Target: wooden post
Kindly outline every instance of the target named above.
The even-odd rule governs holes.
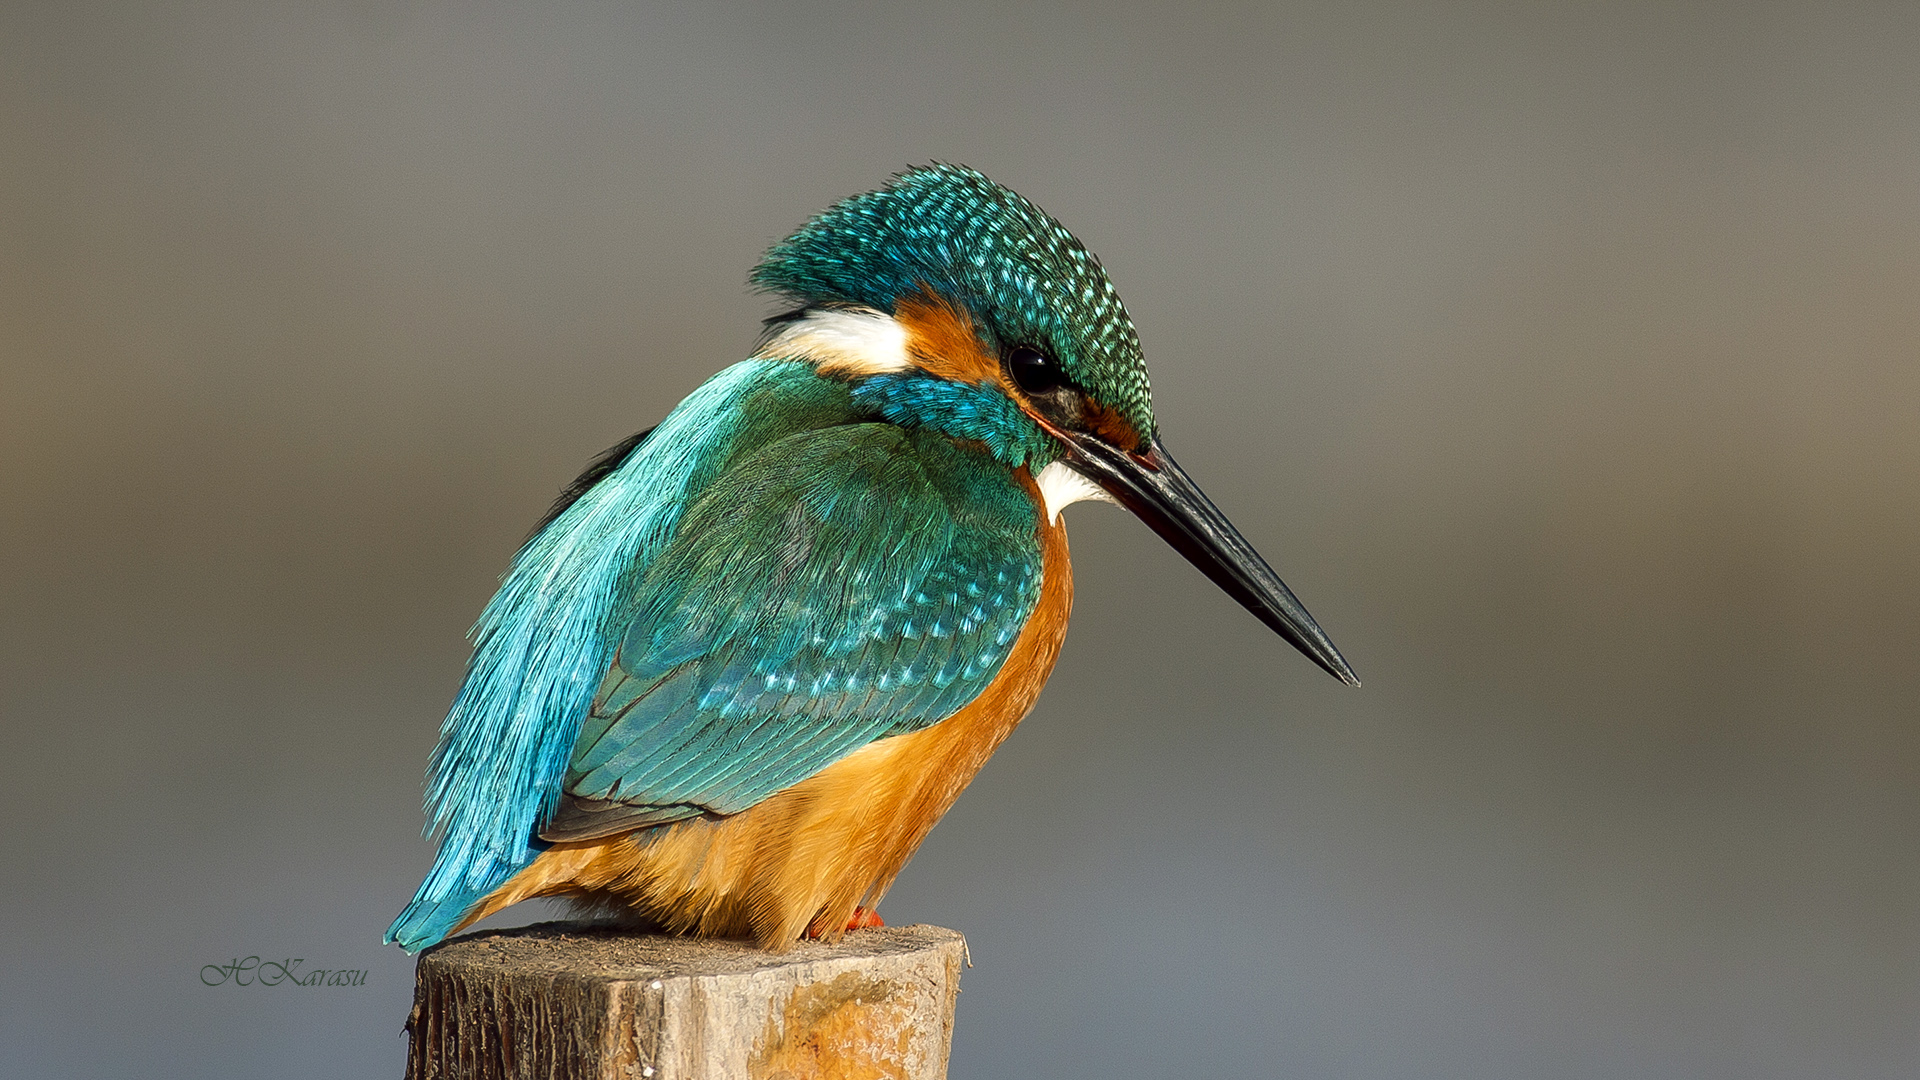
[[[935,1080],[945,1075],[966,943],[959,933],[929,925],[852,931],[837,947],[804,941],[783,954],[766,953],[744,943],[649,935],[577,923],[546,923],[523,928],[473,933],[428,950],[418,960],[415,1002],[409,1020],[408,1080],[573,1080]]]

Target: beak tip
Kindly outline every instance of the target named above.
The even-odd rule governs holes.
[[[1336,653],[1331,662],[1323,665],[1330,674],[1349,687],[1358,688],[1362,686],[1361,681],[1351,667],[1343,658]]]
[[[1070,445],[1069,466],[1100,487],[1137,516],[1246,609],[1322,669],[1349,686],[1360,687],[1358,677],[1287,586],[1169,455],[1156,434],[1148,442],[1146,452],[1125,452],[1093,436],[1064,435]]]

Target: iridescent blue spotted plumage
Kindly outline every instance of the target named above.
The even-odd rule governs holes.
[[[810,303],[845,302],[891,312],[900,299],[930,289],[976,315],[985,347],[994,354],[1017,344],[1044,344],[1069,378],[1082,387],[1099,387],[1103,403],[1123,414],[1143,437],[1154,435],[1149,383],[1135,328],[1100,262],[1068,230],[1023,197],[969,168],[945,166],[908,172],[883,189],[848,199],[819,215],[773,249],[751,278],[759,287]]]
[[[803,931],[834,936],[873,904],[968,779],[1031,705],[1058,652],[1071,593],[1059,507],[1092,496],[1123,502],[1318,663],[1351,682],[1350,670],[1283,586],[1164,453],[1156,434],[1136,334],[1098,262],[1038,208],[970,170],[945,166],[915,171],[828,210],[771,251],[753,279],[796,306],[771,326],[759,354],[714,376],[629,449],[587,472],[516,558],[475,629],[475,651],[429,768],[428,807],[441,846],[431,871],[387,938],[414,951],[515,900],[551,894],[628,907],[673,930],[750,936],[777,948]]]

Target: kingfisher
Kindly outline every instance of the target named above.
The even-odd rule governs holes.
[[[749,280],[784,303],[749,358],[717,373],[653,427],[608,450],[568,487],[516,555],[472,632],[476,647],[429,764],[426,804],[438,857],[385,939],[415,953],[520,900],[567,897],[588,910],[623,912],[674,933],[751,939],[769,951],[878,924],[877,903],[937,821],[1034,704],[1062,648],[1073,591],[1062,508],[1089,499],[1126,507],[1245,608],[1328,673],[1358,687],[1351,667],[1285,584],[1170,456],[1158,433],[1138,334],[1101,263],[1067,229],[1028,200],[969,168],[937,163],[835,204],[770,249]]]

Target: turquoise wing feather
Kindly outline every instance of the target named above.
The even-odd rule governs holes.
[[[639,578],[622,640],[583,725],[564,779],[568,798],[542,835],[549,840],[586,838],[707,813],[737,813],[876,739],[924,728],[959,709],[991,683],[1038,600],[1042,571],[1035,505],[1004,463],[943,436],[873,422],[791,434],[738,461],[687,507],[672,539]]]
[[[387,939],[415,952],[442,939],[474,903],[532,861],[545,846],[537,834],[559,804],[569,754],[629,620],[633,584],[667,546],[685,510],[719,476],[766,444],[799,431],[844,424],[873,410],[855,403],[846,383],[821,377],[805,364],[759,360],[733,365],[699,388],[617,462],[597,462],[587,483],[567,492],[558,511],[520,551],[474,630],[476,645],[464,684],[447,716],[430,767],[427,800],[431,828],[440,833],[438,855],[413,899],[387,931]]]

